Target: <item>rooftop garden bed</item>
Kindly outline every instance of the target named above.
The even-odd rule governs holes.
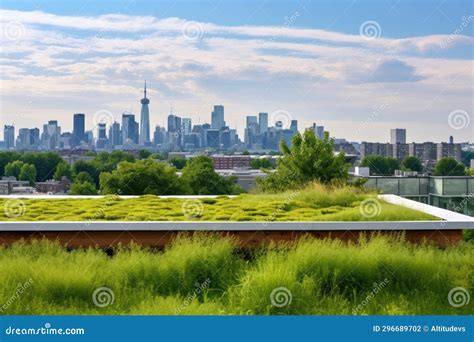
[[[341,188],[331,188],[313,185],[302,190],[289,191],[277,194],[243,194],[235,197],[219,196],[215,198],[162,198],[152,195],[147,195],[136,198],[123,199],[118,196],[108,196],[96,199],[26,199],[18,200],[0,199],[1,204],[5,209],[0,221],[158,221],[349,221],[406,221],[439,220],[439,218],[411,209],[387,203],[377,198],[376,194],[369,194],[357,189],[347,187]],[[14,205],[8,201],[22,201],[15,204],[21,208],[11,214],[9,208]]]

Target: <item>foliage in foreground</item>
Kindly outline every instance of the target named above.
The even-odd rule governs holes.
[[[435,220],[433,216],[407,208],[393,205],[377,199],[359,189],[348,187],[327,187],[317,184],[313,184],[303,189],[274,194],[243,194],[233,198],[222,196],[211,198],[196,199],[162,198],[150,195],[129,199],[123,199],[116,196],[108,196],[98,199],[27,199],[23,200],[24,210],[21,215],[10,215],[8,210],[0,216],[0,220],[31,221],[77,221],[96,220],[162,221],[279,221],[395,221],[418,220]],[[0,205],[6,208],[10,206],[6,199],[0,199]],[[170,167],[165,164],[155,164],[156,167]],[[146,186],[142,179],[135,180]]]
[[[444,314],[470,314],[474,312],[472,302],[460,307],[450,306],[447,295],[454,287],[461,287],[473,294],[474,258],[474,246],[469,244],[442,249],[426,245],[418,246],[410,245],[401,239],[373,238],[369,241],[363,239],[357,244],[347,244],[337,240],[316,240],[306,237],[293,245],[271,246],[254,252],[245,258],[237,252],[234,240],[213,236],[195,235],[194,237],[182,236],[163,252],[154,252],[136,247],[119,249],[113,257],[108,257],[102,250],[94,249],[68,251],[53,242],[34,242],[31,246],[20,242],[10,248],[0,247],[0,309],[2,314],[192,314],[243,315],[266,314],[314,314],[318,315],[335,314],[421,315]],[[103,308],[94,304],[94,291],[102,287],[110,289]],[[105,299],[95,298],[100,305]]]

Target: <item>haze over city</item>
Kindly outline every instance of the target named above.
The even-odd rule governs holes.
[[[406,127],[408,141],[446,141],[451,134],[458,141],[472,140],[473,132],[472,116],[473,20],[468,2],[440,3],[438,7],[426,3],[380,6],[375,2],[370,4],[371,11],[353,2],[323,3],[262,3],[224,2],[219,4],[198,2],[184,3],[161,2],[152,6],[143,1],[113,3],[108,2],[87,6],[67,4],[3,1],[1,13],[2,41],[1,123],[24,127],[41,127],[48,120],[58,120],[64,131],[72,130],[72,113],[84,113],[91,118],[99,110],[111,111],[118,122],[125,110],[139,116],[143,82],[147,79],[150,104],[150,126],[165,125],[172,106],[175,115],[192,118],[194,124],[208,122],[214,104],[223,104],[226,109],[226,123],[243,135],[246,116],[266,112],[285,111],[298,120],[300,130],[314,122],[325,127],[334,136],[356,141],[389,141],[389,128]],[[449,114],[461,110],[462,119],[469,122],[460,128],[449,124]],[[86,129],[93,129],[93,120],[88,120]]]

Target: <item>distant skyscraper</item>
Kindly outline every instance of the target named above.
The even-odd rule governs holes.
[[[16,148],[19,149],[25,149],[29,147],[30,145],[30,130],[27,128],[20,128],[19,131],[16,143]]]
[[[165,140],[165,132],[166,132],[164,127],[156,126],[155,128],[153,140],[153,144],[154,146],[163,144]]]
[[[168,128],[168,132],[172,133],[177,132],[181,129],[181,118],[172,114],[171,113],[168,117],[168,125],[167,123]]]
[[[106,134],[106,124],[104,123],[99,123],[98,126],[98,139],[96,145],[97,148],[99,149],[103,149],[107,147],[108,142]]]
[[[209,129],[207,130],[206,131],[206,135],[207,147],[210,148],[219,148],[219,140],[220,134],[218,129]]]
[[[8,149],[13,149],[15,145],[15,129],[13,125],[4,125],[4,138],[5,148]]]
[[[398,144],[398,143],[402,144],[406,144],[406,129],[396,128],[395,129],[391,129],[390,139],[390,143],[393,144]]]
[[[58,124],[57,120],[52,120],[48,121],[47,125],[44,126],[45,130],[42,138],[44,147],[45,148],[49,150],[53,150],[57,148],[59,144],[59,140],[61,135],[61,129],[58,125]]]
[[[298,124],[297,120],[291,120],[290,129],[292,131],[293,135],[297,133],[298,131]]]
[[[85,134],[85,140],[87,144],[93,145],[94,141],[94,136],[93,131],[86,131]]]
[[[40,140],[40,130],[37,128],[31,128],[33,129],[29,129],[30,135],[30,145],[34,147],[36,150],[39,146]]]
[[[116,146],[122,145],[122,134],[120,129],[120,125],[118,122],[114,122],[109,129],[109,136],[110,144],[111,148],[114,148]]]
[[[191,118],[182,118],[182,125],[181,123],[183,135],[186,135],[184,136],[191,134],[192,128],[192,123]]]
[[[258,118],[259,130],[261,134],[262,134],[268,131],[268,113],[261,113],[263,112],[259,113],[259,120]]]
[[[71,143],[72,147],[76,147],[76,146],[80,145],[80,142],[85,140],[85,114],[79,113],[73,115],[73,132],[71,140]]]
[[[141,123],[140,137],[139,141],[140,145],[146,145],[150,144],[150,129],[149,114],[149,110],[148,105],[150,101],[149,100],[146,96],[146,82],[145,80],[144,91],[144,97],[141,101],[142,106],[141,109],[140,125]]]
[[[221,128],[225,126],[224,115],[224,107],[221,105],[214,105],[214,110],[211,115],[211,128],[220,130]]]
[[[125,144],[127,140],[128,139],[132,141],[132,143],[137,144],[139,143],[138,138],[139,133],[138,129],[139,125],[138,124],[135,120],[135,115],[126,112],[122,114],[122,136],[123,144]]]
[[[246,119],[246,128],[250,128],[254,126],[254,125],[259,123],[258,122],[257,116],[247,116]]]
[[[322,140],[323,138],[324,140],[324,126],[317,126],[314,122],[311,128],[316,136],[317,137]]]

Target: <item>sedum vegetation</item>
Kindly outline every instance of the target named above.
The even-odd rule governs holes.
[[[242,194],[236,197],[220,196],[213,198],[192,199],[174,198],[162,198],[151,195],[128,199],[123,199],[117,196],[108,196],[98,199],[23,199],[24,209],[23,216],[9,217],[7,211],[1,216],[0,220],[33,221],[85,221],[89,220],[128,221],[292,221],[381,221],[436,220],[433,216],[407,208],[393,205],[377,199],[374,194],[368,194],[359,189],[348,187],[329,187],[314,183],[300,190],[294,190],[276,194]],[[7,207],[6,199],[0,199],[0,205]]]
[[[153,251],[134,246],[118,249],[112,257],[98,249],[78,249],[69,251],[53,242],[16,243],[11,247],[0,247],[0,312],[7,315],[122,314],[205,315],[282,315],[469,315],[474,313],[473,301],[459,307],[450,306],[448,299],[449,290],[459,286],[473,294],[474,287],[474,246],[468,243],[443,249],[427,245],[414,246],[404,242],[402,237],[394,238],[372,237],[369,241],[361,237],[358,243],[346,243],[336,240],[319,240],[304,238],[292,244],[265,247],[248,253],[240,253],[233,239],[197,234],[193,236],[180,235],[165,251]],[[106,287],[113,292],[114,301],[103,307],[95,306],[92,293],[99,287]],[[18,285],[27,284],[19,294]]]

